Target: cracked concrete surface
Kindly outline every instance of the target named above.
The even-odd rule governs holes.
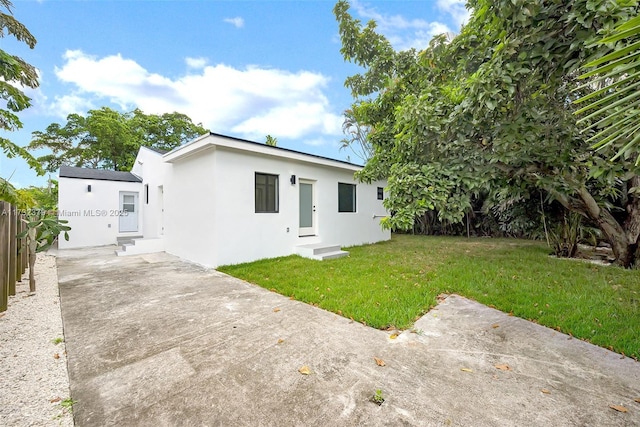
[[[391,332],[377,330],[211,270],[207,270],[163,253],[117,258],[110,247],[59,251],[58,271],[72,394],[76,426],[441,426],[584,426],[640,426],[640,371],[640,363],[611,352],[455,295],[450,296],[416,323],[415,328],[391,339]],[[370,401],[376,390],[381,389],[385,400],[381,407]],[[623,405],[629,412],[618,412],[609,405]],[[312,374],[303,375],[297,370],[308,365]],[[384,360],[386,366],[377,366],[374,357]]]

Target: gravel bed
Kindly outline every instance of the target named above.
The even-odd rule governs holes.
[[[35,267],[36,289],[35,295],[29,292],[28,269],[25,273],[23,280],[16,285],[16,295],[9,298],[8,310],[0,314],[0,424],[6,426],[73,426],[73,418],[68,405],[70,401],[69,383],[57,278],[56,260],[54,256],[46,254],[38,254]]]

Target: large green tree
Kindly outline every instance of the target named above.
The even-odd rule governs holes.
[[[389,183],[386,205],[393,213],[386,225],[406,229],[412,227],[416,217],[434,209],[443,221],[460,221],[469,210],[473,195],[484,194],[496,203],[508,198],[513,204],[537,187],[572,211],[578,212],[599,227],[611,244],[618,263],[627,267],[637,262],[640,230],[640,199],[637,194],[639,169],[627,157],[611,161],[612,153],[606,149],[594,153],[588,140],[591,135],[578,125],[572,100],[593,90],[577,81],[579,65],[604,54],[602,48],[594,42],[603,34],[610,32],[618,22],[636,13],[636,1],[612,2],[547,0],[474,0],[467,3],[474,13],[456,38],[436,37],[424,50],[394,51],[388,41],[375,30],[375,21],[364,25],[350,15],[347,1],[339,1],[333,9],[340,26],[343,57],[365,68],[363,73],[348,78],[346,82],[356,100],[352,108],[356,121],[370,129],[368,139],[375,153],[359,176],[363,181],[386,177]]]
[[[176,112],[159,115],[147,115],[138,109],[128,113],[121,113],[110,108],[105,107],[95,110],[90,110],[86,117],[79,114],[69,114],[66,124],[51,123],[44,132],[36,130],[28,147],[32,150],[39,149],[48,149],[50,153],[39,157],[38,161],[42,162],[46,170],[52,172],[56,170],[62,165],[107,169],[124,171],[130,169],[141,146],[157,148],[163,150],[170,150],[194,138],[207,132],[200,124],[194,124],[188,116]]]
[[[28,108],[31,100],[19,87],[37,88],[39,84],[37,71],[35,67],[16,55],[12,55],[0,48],[0,97],[4,102],[5,108],[0,108],[0,129],[6,131],[14,131],[20,129],[23,125],[16,113]],[[12,10],[13,4],[8,0],[0,0],[0,17],[0,39],[9,35],[26,44],[29,48],[33,49],[37,43],[36,39],[25,26],[13,17]],[[17,156],[24,158],[30,166],[39,172],[42,172],[40,166],[27,150],[4,137],[0,137],[0,147],[6,156],[10,158]]]

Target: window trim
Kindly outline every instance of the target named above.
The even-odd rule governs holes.
[[[357,184],[338,182],[338,213],[356,213],[357,211]],[[341,210],[340,201],[341,200],[340,195],[340,190],[341,186],[348,186],[353,189],[353,194],[352,192],[353,197],[351,202],[352,204],[352,210]]]
[[[255,213],[279,213],[279,175],[261,172],[254,172],[254,209]],[[257,196],[258,184],[257,180],[258,176],[263,176],[267,177],[267,180],[263,187],[265,192],[269,192],[269,177],[275,178],[275,181],[273,185],[275,193],[274,196],[274,202],[275,206],[274,210],[268,210],[268,201],[267,203],[268,197],[266,197],[265,202],[265,210],[260,210],[258,204]]]

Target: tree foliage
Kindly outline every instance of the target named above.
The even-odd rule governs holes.
[[[474,13],[459,35],[450,40],[444,35],[436,37],[422,50],[393,51],[388,41],[375,32],[375,22],[364,25],[349,15],[347,1],[339,1],[333,10],[339,23],[343,58],[364,67],[364,72],[345,80],[354,97],[353,115],[359,124],[369,128],[368,140],[373,148],[373,156],[359,176],[364,181],[387,177],[389,196],[384,203],[394,214],[386,220],[386,226],[409,229],[417,216],[436,210],[441,220],[459,222],[470,209],[474,196],[482,195],[496,204],[507,195],[512,201],[524,200],[532,189],[540,189],[567,208],[582,215],[597,225],[611,243],[619,263],[627,266],[635,263],[640,229],[640,199],[635,191],[640,183],[637,167],[625,157],[612,162],[609,148],[594,153],[589,144],[590,132],[582,132],[571,101],[593,89],[578,82],[578,70],[581,64],[603,55],[603,48],[594,41],[612,31],[616,24],[636,13],[635,2],[495,0],[474,0],[467,3]]]
[[[57,209],[58,199],[58,181],[51,179],[46,187],[37,187],[33,186],[16,190],[21,201],[20,205],[17,206],[24,209],[33,208],[44,211],[54,211]]]
[[[121,113],[110,108],[104,107],[97,110],[90,110],[86,116],[70,113],[65,124],[51,123],[44,132],[35,131],[28,149],[47,149],[51,152],[36,159],[43,163],[47,171],[54,172],[62,165],[130,171],[140,146],[152,147],[168,151],[206,132],[203,126],[194,124],[188,116],[177,112],[160,115],[147,115],[138,109],[128,113]]]
[[[0,108],[0,129],[6,131],[13,131],[21,129],[23,125],[16,113],[28,108],[31,104],[31,99],[19,88],[23,87],[37,88],[39,84],[37,71],[35,67],[16,55],[12,55],[0,48],[0,98],[4,103],[5,108]],[[36,38],[31,34],[25,26],[12,16],[12,3],[8,0],[0,0],[0,6],[4,11],[0,10],[0,39],[10,35],[17,40],[26,44],[29,48],[33,49],[37,42]],[[0,147],[7,157],[12,158],[18,156],[24,158],[30,166],[39,173],[43,173],[39,164],[28,151],[6,138],[0,136]]]

